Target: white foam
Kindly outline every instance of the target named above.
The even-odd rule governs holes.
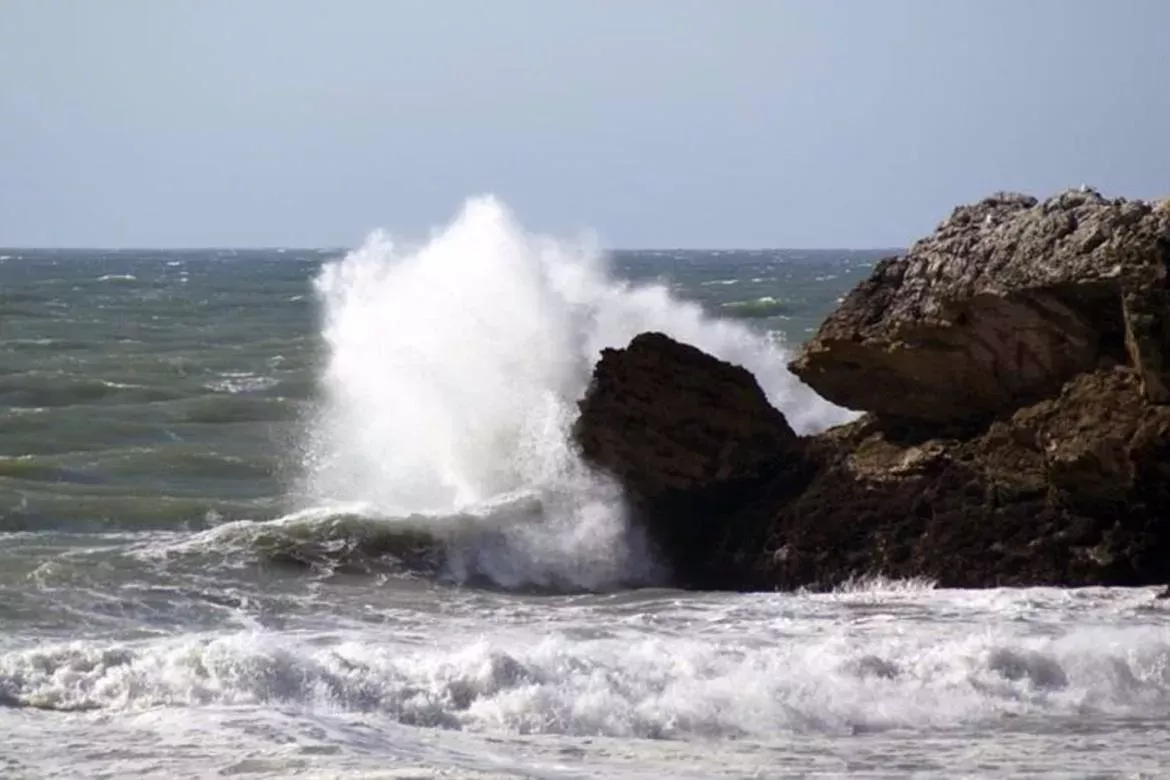
[[[869,575],[861,577],[852,577],[839,585],[831,592],[835,595],[842,596],[883,596],[888,594],[916,596],[935,589],[936,582],[928,578],[891,579],[883,575]]]
[[[259,705],[379,713],[403,724],[487,732],[678,739],[775,736],[784,733],[852,733],[906,728],[941,729],[975,725],[1013,716],[1135,716],[1165,713],[1170,702],[1170,648],[1165,631],[1155,629],[1083,628],[1059,637],[1018,637],[991,630],[950,634],[889,632],[860,639],[849,631],[796,641],[750,644],[719,638],[623,635],[584,642],[555,632],[496,634],[491,639],[449,636],[444,648],[397,645],[391,636],[333,637],[259,632],[117,644],[74,643],[0,654],[0,686],[8,698],[35,707],[139,709],[161,706]]]
[[[262,591],[238,590],[240,617],[206,632],[53,643],[15,635],[0,645],[0,720],[8,753],[0,756],[0,774],[19,776],[92,776],[104,773],[202,777],[244,769],[263,777],[358,775],[356,770],[425,765],[458,773],[501,770],[528,776],[748,777],[823,771],[832,774],[914,773],[1095,775],[1120,767],[1156,773],[1167,751],[1166,717],[1170,715],[1170,625],[1157,589],[932,590],[928,584],[875,580],[827,594],[680,594],[668,591],[532,599],[448,589],[296,588],[313,608],[264,617],[272,583]],[[67,717],[70,752],[44,735],[60,733],[61,715],[29,709],[97,710]]]
[[[222,393],[235,394],[257,392],[269,389],[279,384],[279,380],[273,377],[265,376],[259,376],[251,372],[235,372],[223,372],[218,379],[203,385],[207,389]]]
[[[582,584],[593,585],[644,574],[642,554],[633,552],[616,491],[583,468],[569,441],[568,430],[602,348],[624,346],[637,332],[658,330],[750,369],[797,430],[809,431],[846,419],[850,414],[818,398],[785,370],[787,355],[770,340],[739,325],[708,318],[696,304],[679,302],[662,285],[637,286],[616,282],[607,273],[605,257],[593,247],[527,234],[497,199],[487,197],[470,200],[456,219],[421,246],[401,246],[377,232],[361,248],[326,266],[315,283],[324,313],[323,333],[330,354],[322,381],[324,408],[315,421],[306,446],[305,504],[364,502],[386,515],[455,512],[513,490],[538,490],[548,513],[548,527],[513,542],[526,549],[500,564],[520,577],[525,566],[572,569]]]

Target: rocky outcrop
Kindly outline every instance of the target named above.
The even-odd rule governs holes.
[[[941,436],[923,439],[885,427],[873,416],[809,441],[809,451],[822,462],[817,475],[794,501],[771,506],[756,520],[767,528],[768,542],[751,577],[734,587],[829,587],[851,576],[878,573],[893,577],[927,577],[947,587],[1043,584],[1069,585],[1162,583],[1170,579],[1170,410],[1145,402],[1137,373],[1119,366],[1082,375],[1070,381],[1056,397],[1023,408],[968,438]]]
[[[772,407],[751,373],[656,332],[637,335],[627,348],[603,350],[573,432],[585,458],[620,480],[632,508],[673,567],[681,584],[712,586],[728,577],[726,558],[712,554],[713,545],[727,538],[725,528],[711,519],[736,515],[744,501],[801,461],[790,456],[800,441],[779,411]]]
[[[656,332],[637,335],[626,349],[604,349],[587,393],[579,405],[581,414],[576,427],[577,440],[587,458],[604,461],[637,501],[654,501],[676,489],[704,489],[716,483],[756,478],[780,452],[794,444],[797,437],[781,413],[771,406],[752,373]],[[594,419],[604,419],[605,425],[592,425]]]
[[[1129,362],[1140,372],[1146,398],[1159,402],[1170,401],[1170,367],[1165,350],[1170,341],[1170,210],[1139,201],[1108,200],[1092,190],[1064,193],[1043,202],[1027,196],[1003,194],[958,209],[930,236],[916,243],[906,255],[885,261],[847,297],[791,365],[791,370],[824,397],[845,407],[930,422],[977,423],[1053,394],[1070,378],[1101,366]]]
[[[868,413],[856,422],[807,438],[796,437],[747,372],[657,334],[642,334],[623,350],[607,350],[598,365],[574,432],[585,458],[624,484],[635,514],[671,563],[679,585],[738,589],[828,587],[855,576],[929,577],[944,586],[1142,584],[1170,582],[1170,365],[1164,357],[1170,347],[1170,210],[1138,202],[1109,201],[1091,191],[1067,193],[1044,202],[1003,194],[961,209],[903,257],[885,261],[848,296],[792,365],[795,371],[830,399]]]

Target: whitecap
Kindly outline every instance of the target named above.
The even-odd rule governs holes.
[[[280,380],[273,377],[256,375],[250,372],[223,372],[219,378],[203,385],[207,389],[217,392],[232,394],[240,394],[252,392],[258,392],[273,388],[280,383]]]

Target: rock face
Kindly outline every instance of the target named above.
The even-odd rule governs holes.
[[[1108,200],[1091,191],[1064,193],[1041,203],[1029,196],[1000,194],[974,205],[959,207],[932,235],[916,243],[906,255],[881,262],[868,281],[858,286],[827,320],[790,369],[825,398],[847,407],[915,421],[977,423],[1056,393],[1068,379],[1104,364],[1130,362],[1140,371],[1145,397],[1160,402],[1170,401],[1170,367],[1165,350],[1170,341],[1170,211],[1140,201]]]
[[[659,334],[642,334],[623,350],[605,351],[574,431],[585,458],[623,483],[634,510],[684,586],[742,589],[828,587],[855,576],[929,577],[944,586],[1143,584],[1170,582],[1170,290],[1170,209],[1138,202],[1108,201],[1090,191],[1065,193],[1043,203],[1017,195],[999,195],[956,212],[904,257],[884,261],[846,299],[793,364],[793,369],[829,399],[868,413],[858,421],[808,438],[797,438],[748,373]]]
[[[770,405],[754,377],[747,371],[655,332],[637,335],[626,349],[604,349],[586,397],[580,402],[580,415],[573,432],[585,457],[619,479],[632,508],[673,567],[681,583],[712,585],[726,576],[724,563],[712,554],[712,546],[726,534],[711,518],[734,515],[741,503],[798,460],[789,456],[799,441],[781,413]]]
[[[736,586],[829,587],[852,575],[880,573],[892,577],[927,577],[947,587],[1047,584],[1066,585],[1163,583],[1170,578],[1170,408],[1146,403],[1136,371],[1119,366],[1076,377],[1055,397],[1021,409],[969,438],[906,438],[871,417],[809,441],[810,455],[820,459],[821,469],[795,501],[769,507],[772,516],[757,518],[767,529],[769,542],[748,582]]]

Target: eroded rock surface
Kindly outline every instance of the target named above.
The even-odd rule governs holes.
[[[1128,361],[1138,369],[1147,399],[1170,402],[1170,367],[1166,353],[1170,340],[1168,269],[1170,265],[1170,209],[1140,201],[1108,200],[1092,190],[1064,193],[1043,202],[1023,195],[1001,194],[958,209],[931,235],[917,242],[906,255],[881,262],[870,278],[852,291],[790,366],[799,377],[827,399],[850,408],[916,421],[976,423],[1055,393],[1069,378],[1104,365]]]
[[[627,348],[604,350],[585,398],[573,433],[586,459],[621,481],[632,508],[673,567],[680,583],[713,585],[726,578],[729,561],[713,553],[713,546],[727,537],[721,519],[731,517],[766,484],[800,465],[791,455],[799,440],[780,412],[770,405],[751,372],[657,333],[645,333],[635,337]]]
[[[870,417],[810,440],[809,448],[821,457],[821,467],[812,482],[795,500],[772,506],[773,516],[757,520],[768,528],[769,542],[749,587],[829,587],[851,576],[929,577],[944,586],[1146,584],[1170,581],[1170,409],[1146,402],[1136,372],[1118,367],[1076,377],[1055,397],[1021,409],[969,438],[906,438]]]
[[[1169,207],[1111,200],[1086,190],[1043,201],[1003,194],[957,211],[904,257],[885,261],[843,302],[794,364],[794,370],[831,400],[870,412],[856,422],[806,438],[796,437],[747,372],[658,334],[642,334],[625,349],[605,351],[574,431],[585,458],[623,483],[636,515],[674,570],[680,586],[744,589],[830,587],[857,576],[927,577],[944,586],[1147,584],[1170,582],[1170,366]]]

